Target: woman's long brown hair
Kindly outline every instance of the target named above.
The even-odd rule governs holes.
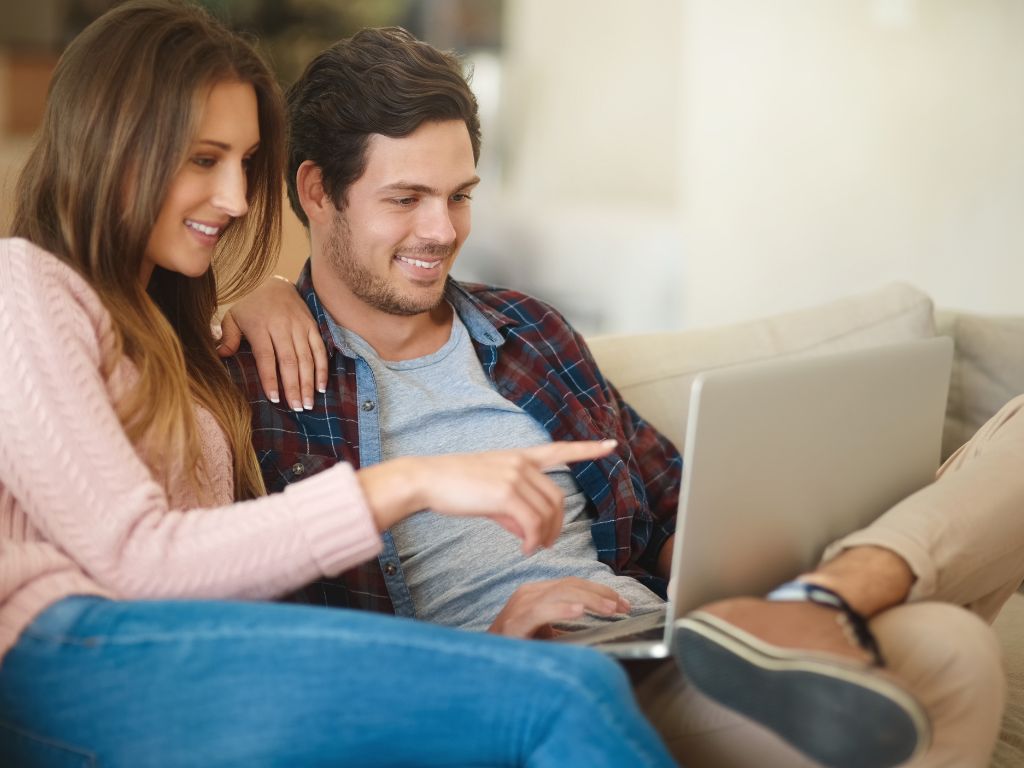
[[[279,246],[284,129],[282,98],[275,80],[253,46],[195,6],[171,2],[132,2],[113,9],[84,30],[67,48],[55,70],[38,139],[19,178],[13,232],[52,252],[84,276],[97,292],[112,316],[119,351],[135,364],[140,376],[131,394],[119,406],[119,416],[130,439],[140,446],[156,477],[166,483],[171,473],[182,471],[203,499],[207,485],[193,404],[199,402],[213,414],[226,433],[233,452],[236,499],[263,494],[263,482],[251,447],[249,410],[218,359],[210,324],[218,302],[231,301],[259,284],[270,272]],[[212,270],[193,279],[156,267],[148,286],[141,285],[140,270],[147,243],[172,179],[186,160],[209,89],[224,80],[251,83],[257,95],[260,143],[248,170],[248,215],[233,222],[215,251]]]

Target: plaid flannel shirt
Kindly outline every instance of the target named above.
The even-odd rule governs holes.
[[[674,531],[683,460],[675,447],[632,409],[602,375],[583,340],[557,311],[540,301],[511,290],[461,283],[449,278],[445,293],[468,329],[480,362],[497,391],[542,424],[554,440],[596,440],[614,437],[619,443],[614,453],[604,459],[570,466],[585,496],[598,558],[618,573],[632,576],[664,597],[666,581],[655,574],[659,551]],[[319,325],[329,356],[329,380],[326,394],[317,394],[313,410],[293,413],[284,402],[275,406],[262,393],[252,350],[246,344],[227,364],[232,377],[250,402],[253,418],[253,442],[269,492],[279,491],[289,483],[343,461],[359,468],[361,441],[373,436],[359,433],[373,414],[375,397],[366,397],[366,378],[357,374],[359,366],[367,366],[331,334],[331,322],[313,289],[308,261],[296,285]],[[415,615],[394,544],[386,532],[381,556],[333,579],[320,579],[292,597],[303,602]]]

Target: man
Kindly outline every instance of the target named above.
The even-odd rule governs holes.
[[[318,55],[288,94],[291,135],[287,184],[292,207],[309,229],[312,256],[297,285],[327,352],[319,397],[279,406],[272,362],[263,369],[264,396],[256,353],[245,346],[229,367],[253,405],[255,445],[269,489],[341,461],[363,466],[395,456],[533,445],[555,439],[616,438],[620,444],[609,459],[561,468],[552,475],[565,493],[565,525],[556,545],[528,559],[494,526],[443,520],[427,511],[386,533],[380,563],[304,590],[304,600],[391,612],[460,627],[534,637],[659,605],[663,599],[682,463],[675,448],[626,404],[597,368],[583,341],[555,310],[521,293],[458,283],[447,276],[468,233],[480,140],[475,101],[456,60],[394,29],[366,30]],[[766,601],[729,601],[693,615],[684,628],[680,657],[695,659],[698,683],[719,700],[767,726],[787,742],[695,693],[671,663],[631,668],[638,699],[679,760],[689,765],[809,765],[807,755],[837,765],[888,765],[915,754],[920,765],[982,765],[998,733],[1002,680],[994,637],[981,620],[951,604],[905,603],[912,584],[915,598],[946,597],[930,570],[934,553],[904,555],[900,535],[878,536],[869,531],[837,545],[845,550],[820,573],[806,577],[824,589],[790,586]],[[278,284],[236,309],[251,338],[262,339],[245,306],[266,314]],[[1024,574],[999,571],[999,593],[987,605],[986,618]],[[884,670],[872,656],[870,634],[856,612],[867,616],[889,664]],[[985,588],[972,586],[955,595],[958,604],[973,604]],[[820,653],[815,665],[805,664],[803,650]],[[956,517],[945,505],[936,516]]]

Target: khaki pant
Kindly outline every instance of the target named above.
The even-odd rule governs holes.
[[[1024,395],[1012,400],[942,466],[935,482],[896,505],[871,525],[833,544],[825,553],[825,560],[848,548],[866,545],[883,547],[903,556],[917,577],[907,603],[881,613],[870,622],[892,672],[900,678],[928,711],[933,729],[932,747],[913,766],[986,767],[998,735],[1005,696],[1005,680],[998,641],[989,624],[1024,579]],[[798,768],[812,764],[764,729],[714,704],[689,687],[673,663],[632,670],[637,697],[679,761],[690,768],[745,766]]]

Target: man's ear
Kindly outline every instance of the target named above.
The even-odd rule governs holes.
[[[324,188],[321,168],[310,160],[305,160],[296,171],[296,187],[300,204],[310,223],[328,224],[338,211]]]

